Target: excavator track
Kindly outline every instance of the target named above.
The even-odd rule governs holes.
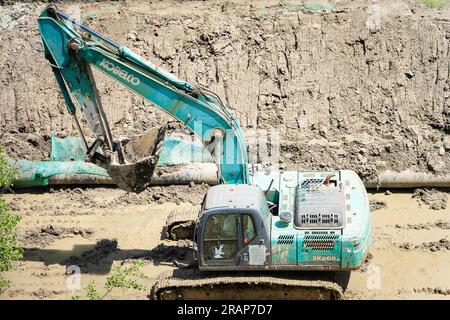
[[[186,208],[176,209],[171,212],[168,217],[166,221],[165,232],[167,240],[168,239],[177,241],[185,239],[192,240],[193,238],[196,220],[198,217],[200,211],[200,207],[193,207],[191,208]]]
[[[219,300],[224,299],[239,300],[333,300],[342,298],[344,289],[332,275],[321,273],[320,277],[306,277],[298,273],[293,274],[285,273],[281,276],[273,273],[249,273],[201,272],[196,269],[177,269],[161,274],[153,286],[149,298],[155,300],[191,300],[195,299],[210,300]]]

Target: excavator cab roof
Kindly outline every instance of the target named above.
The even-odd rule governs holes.
[[[258,186],[241,184],[224,184],[211,187],[207,193],[204,204],[204,210],[208,210],[216,208],[235,208],[260,209],[266,202],[263,191]]]

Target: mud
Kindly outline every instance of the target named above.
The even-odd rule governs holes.
[[[423,224],[424,223],[416,224],[411,224],[403,225],[396,224],[395,227],[401,229],[405,229],[424,230],[422,229],[430,230],[434,228],[445,229],[450,229],[450,221],[445,221],[439,220],[433,223],[429,223]]]
[[[449,111],[450,106],[449,61],[450,16],[448,7],[441,10],[428,9],[418,0],[382,1],[372,4],[362,1],[335,1],[335,11],[311,14],[289,0],[282,3],[268,0],[255,4],[240,2],[154,2],[134,1],[61,3],[60,7],[70,13],[79,14],[84,22],[96,30],[188,81],[202,83],[219,94],[237,116],[245,132],[249,135],[256,129],[269,130],[269,141],[272,128],[279,131],[280,139],[280,167],[288,169],[354,169],[363,177],[369,178],[386,169],[397,170],[409,169],[437,173],[448,173],[450,169]],[[0,134],[9,154],[14,158],[41,159],[48,157],[48,137],[51,133],[61,135],[76,134],[76,129],[66,110],[50,68],[44,58],[35,20],[44,3],[18,3],[0,7],[3,16],[0,33],[2,52],[0,78],[3,87],[0,98]],[[101,75],[97,75],[100,94],[114,133],[118,135],[135,134],[170,119],[139,97],[135,96]],[[264,159],[252,156],[252,162]],[[27,142],[28,134],[35,136]]]
[[[60,262],[61,265],[75,265],[81,268],[81,272],[88,273],[105,273],[105,266],[111,266],[115,260],[122,261],[137,259],[143,259],[158,264],[169,262],[176,266],[180,264],[191,264],[193,260],[193,250],[194,246],[193,242],[184,240],[169,242],[163,242],[150,250],[133,251],[127,252],[118,248],[118,243],[117,239],[103,239],[98,241],[93,249],[84,252],[78,256],[72,256],[67,259]]]
[[[118,244],[117,240],[102,239],[96,243],[95,248],[84,252],[79,256],[72,256],[66,260],[62,261],[62,264],[67,265],[76,265],[80,268],[82,272],[93,272],[97,268],[101,268],[105,264],[111,264],[112,262],[111,254],[116,252]]]
[[[67,228],[63,227],[56,227],[56,228],[51,225],[48,225],[39,229],[25,231],[23,234],[18,234],[18,240],[25,243],[39,247],[44,247],[48,245],[58,239],[76,236],[79,235],[85,238],[93,237],[94,230],[89,228],[85,229],[83,228],[71,227]]]
[[[82,289],[93,279],[100,285],[110,273],[112,266],[134,259],[143,259],[145,263],[143,271],[148,278],[150,288],[160,273],[192,264],[192,242],[187,240],[173,241],[161,239],[161,233],[172,212],[188,212],[197,207],[188,202],[183,202],[178,205],[172,202],[147,202],[122,205],[108,205],[127,193],[116,188],[78,188],[72,189],[54,189],[51,193],[46,189],[3,195],[8,203],[14,204],[14,212],[23,216],[18,228],[20,246],[25,248],[24,260],[16,263],[14,271],[4,273],[13,282],[12,287],[0,295],[0,299],[70,299],[74,292],[66,287],[67,268],[72,265],[79,266],[82,274]],[[418,206],[411,192],[397,192],[388,196],[381,192],[368,194],[371,202],[383,202],[387,205],[373,213],[373,242],[367,260],[360,271],[353,271],[343,299],[448,299],[450,260],[448,231],[450,218],[450,209],[434,210],[426,206]],[[114,299],[147,299],[147,293],[125,290],[112,294]],[[203,197],[203,191],[195,194],[186,187],[186,197]],[[105,207],[82,209],[85,203],[104,204]],[[380,288],[373,285],[376,273],[380,272]],[[84,290],[75,292],[85,298]],[[400,246],[409,242],[408,250]],[[26,238],[25,233],[34,235]]]
[[[417,198],[419,205],[428,205],[430,209],[436,210],[447,209],[448,197],[446,193],[433,189],[416,189],[413,194],[413,198]]]
[[[377,210],[386,208],[386,202],[382,201],[379,201],[374,200],[370,201],[370,209],[371,211],[375,211]]]
[[[447,290],[440,288],[434,288],[429,287],[425,288],[418,288],[414,289],[414,292],[419,293],[423,293],[421,292],[432,294],[443,295],[445,296],[450,295],[450,290],[447,289]]]
[[[194,205],[200,205],[209,186],[205,184],[189,185],[173,185],[162,187],[157,186],[148,188],[140,194],[122,191],[112,187],[102,187],[96,188],[88,187],[72,189],[68,187],[52,187],[44,190],[59,198],[61,201],[53,202],[44,202],[34,199],[26,203],[19,201],[20,196],[12,198],[10,205],[12,210],[23,213],[30,216],[34,210],[41,210],[45,209],[58,211],[64,209],[69,211],[78,215],[83,213],[87,215],[95,214],[94,209],[109,209],[119,207],[125,207],[135,205],[142,205],[161,204],[169,202],[177,204],[184,203],[190,203]],[[100,199],[95,195],[99,192],[110,190],[114,196],[106,199]],[[18,195],[24,193],[35,191],[31,189],[16,190]],[[65,207],[60,203],[66,203]]]
[[[131,193],[125,193],[106,205],[108,207],[118,205],[118,206],[142,204],[146,204],[172,202],[176,204],[179,204],[183,202],[188,202],[195,205],[200,205],[209,186],[205,184],[199,185],[191,185],[185,186],[184,185],[178,186],[151,187],[139,194]]]
[[[372,253],[369,252],[366,257],[361,266],[360,271],[363,272],[367,272],[371,262],[373,258],[373,257]]]
[[[179,240],[185,239],[192,240],[195,231],[195,225],[201,210],[200,206],[194,206],[192,207],[185,207],[179,208],[173,211],[169,214],[164,227],[161,235],[162,239]]]
[[[438,241],[432,242],[423,243],[419,245],[414,245],[410,243],[404,243],[399,245],[400,248],[405,250],[418,249],[430,250],[432,252],[436,252],[440,250],[450,250],[450,241],[447,239],[443,238]]]
[[[49,159],[51,147],[50,138],[47,134],[41,136],[37,136],[29,133],[15,132],[4,132],[0,133],[0,137],[1,145],[4,146],[7,151],[8,156],[14,159],[37,160]]]

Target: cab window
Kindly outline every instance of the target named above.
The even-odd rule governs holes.
[[[237,216],[233,214],[222,214],[220,215],[213,215],[209,217],[206,224],[204,240],[204,253],[207,260],[227,260],[234,259],[238,251],[238,231]]]

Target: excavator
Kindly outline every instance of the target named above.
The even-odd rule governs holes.
[[[237,120],[217,94],[200,85],[186,82],[150,63],[127,48],[112,41],[68,16],[54,5],[49,5],[39,16],[38,25],[46,57],[49,62],[67,106],[68,111],[73,117],[86,148],[86,160],[106,168],[110,176],[119,187],[131,192],[141,192],[149,185],[163,145],[164,128],[154,128],[136,136],[114,138],[101,103],[92,68],[96,69],[144,98],[180,122],[200,139],[217,164],[219,184],[209,188],[195,223],[194,238],[195,265],[188,268],[181,268],[162,274],[151,290],[150,299],[333,299],[341,297],[352,270],[358,270],[364,264],[371,242],[371,221],[369,201],[363,183],[355,172],[348,170],[301,172],[285,171],[249,170],[246,141]],[[89,145],[77,117],[77,111],[82,113],[95,138]]]

